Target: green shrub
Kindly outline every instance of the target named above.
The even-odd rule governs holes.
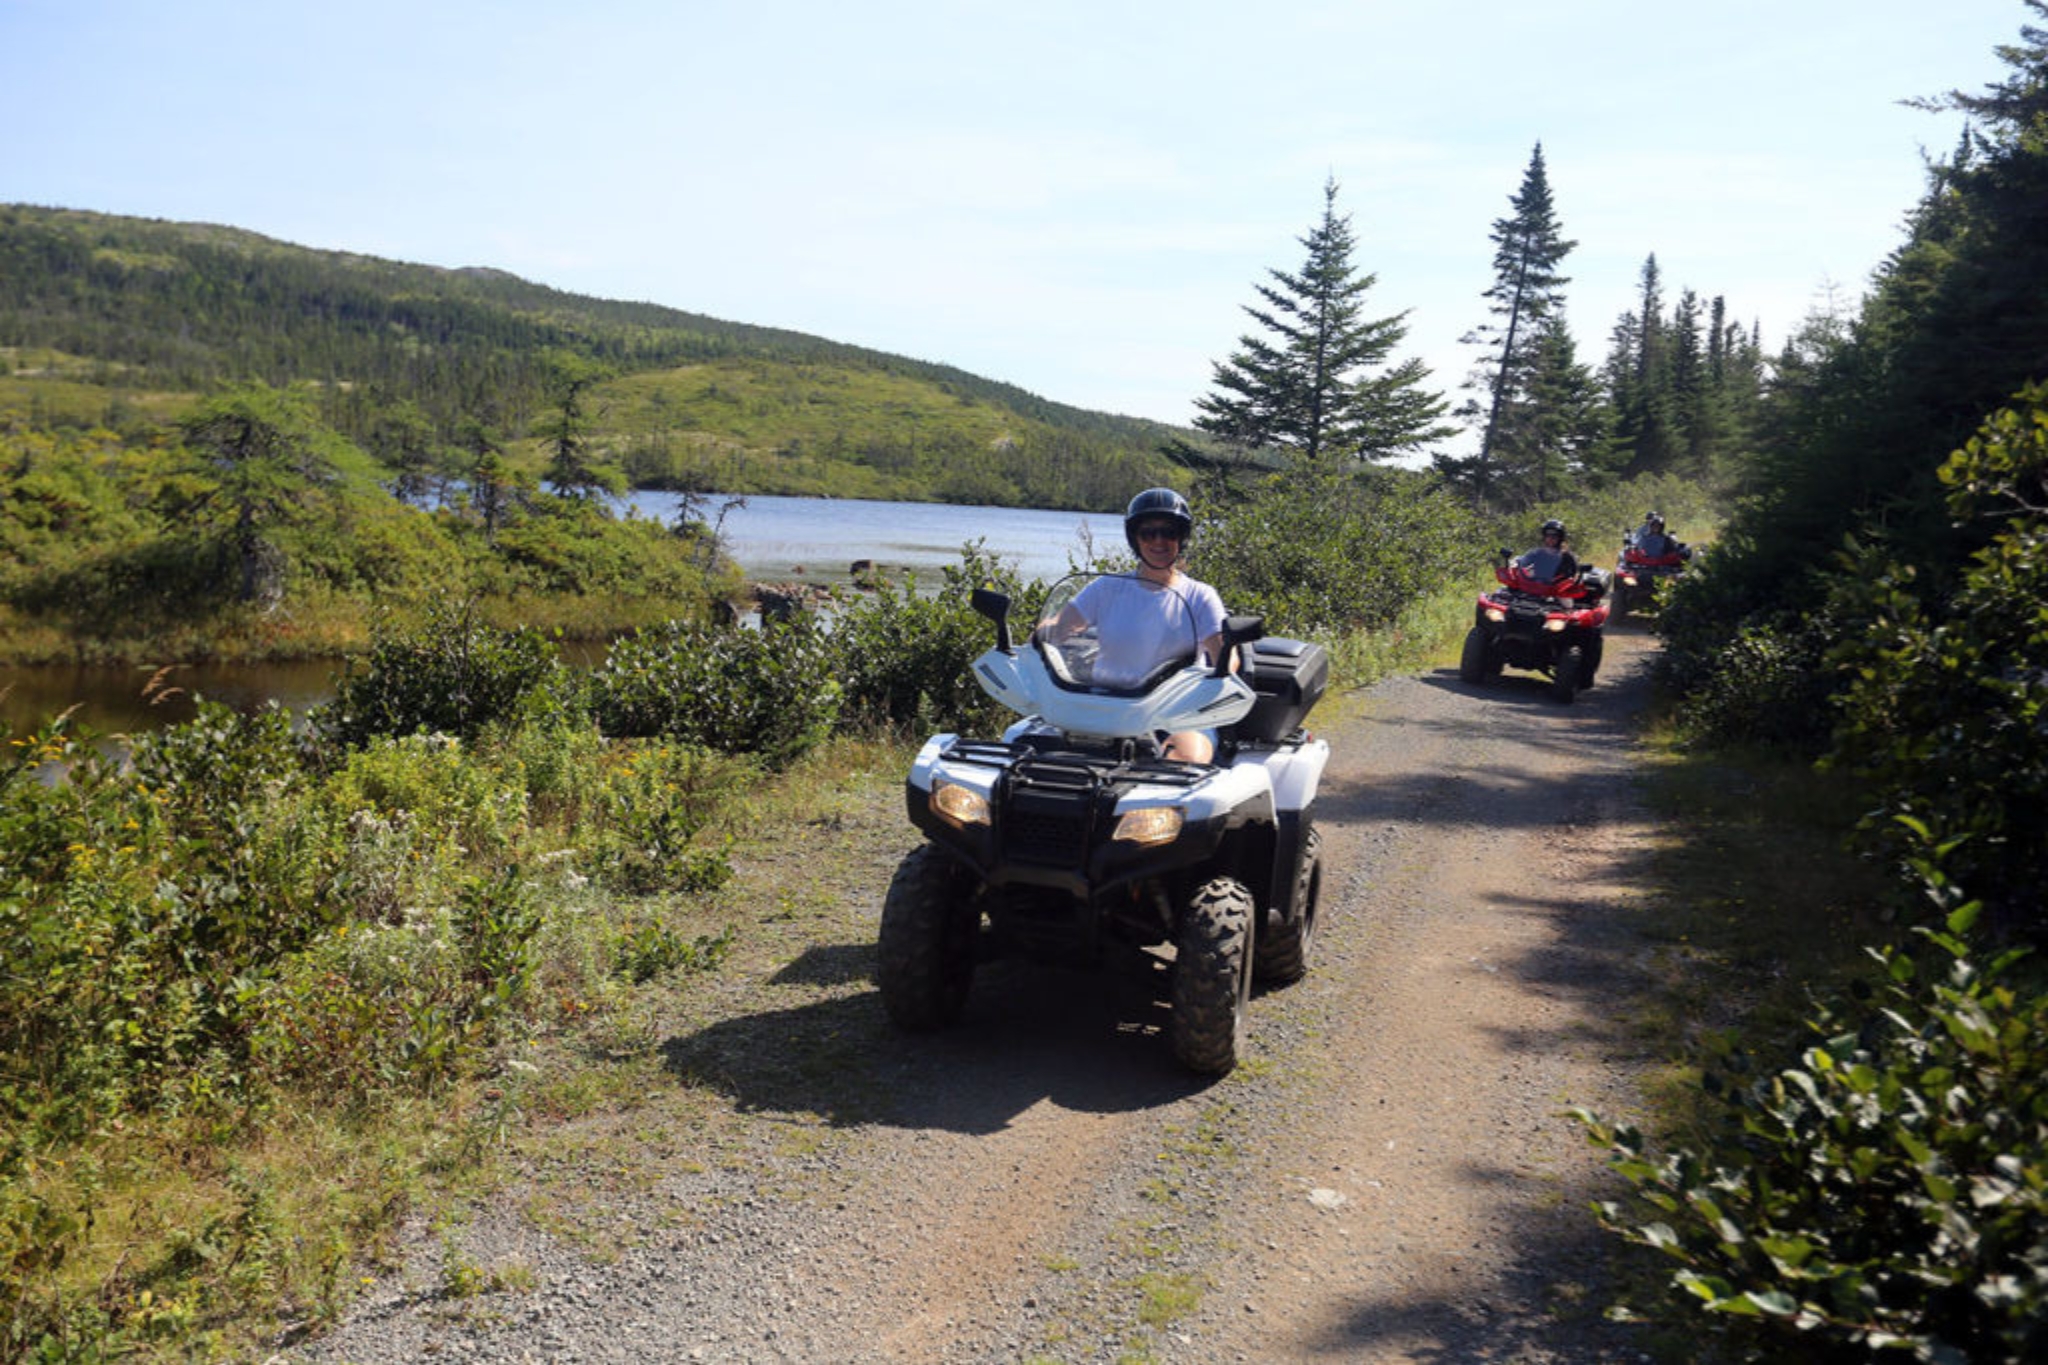
[[[253,1065],[271,1084],[297,1087],[335,1102],[360,1103],[388,1089],[411,1090],[442,1075],[438,1061],[449,1054],[445,1042],[417,1035],[417,1021],[427,1016],[421,1002],[450,1000],[456,990],[455,958],[443,915],[397,927],[370,921],[349,921],[283,964],[259,989],[252,1012],[250,1051]],[[415,1063],[431,1056],[437,1068],[426,1074]]]
[[[338,820],[349,826],[351,846],[395,838],[423,876],[471,859],[488,863],[506,856],[528,821],[524,791],[447,734],[414,734],[370,737],[362,749],[348,754],[322,790],[323,801]]]
[[[1679,718],[1679,729],[1689,743],[1712,746],[1761,745],[1786,753],[1817,757],[1826,747],[1830,730],[1829,697],[1833,674],[1822,665],[1832,632],[1822,620],[1810,619],[1785,623],[1748,623],[1712,652],[1711,663],[1700,666],[1700,655],[1663,655],[1654,666],[1658,678],[1685,694],[1686,704]]]
[[[549,1007],[565,1021],[596,1013],[659,973],[718,965],[731,934],[685,937],[644,908],[590,893],[580,867],[629,890],[700,891],[731,875],[725,847],[706,838],[758,765],[673,742],[608,742],[567,708],[525,708],[468,741],[441,734],[366,735],[358,749],[329,754],[301,744],[281,711],[242,715],[203,701],[195,721],[139,738],[125,760],[62,718],[0,747],[0,1142],[0,1358],[92,1359],[172,1348],[211,1355],[204,1327],[331,1291],[291,1276],[318,1255],[332,1273],[346,1261],[298,1244],[264,1177],[239,1178],[232,1165],[267,1115],[375,1108],[459,1081]],[[95,1218],[116,1199],[145,1208],[158,1188],[177,1190],[139,1232],[124,1218]],[[202,1151],[163,1186],[150,1153]],[[108,1148],[126,1149],[119,1172],[99,1167]]]
[[[2048,385],[1995,415],[1940,470],[1956,518],[1989,530],[1988,543],[1955,572],[1941,574],[1892,565],[1875,549],[1844,557],[1839,596],[1860,627],[1845,634],[1829,660],[1842,682],[1830,761],[1869,783],[1876,795],[1865,836],[1896,851],[1899,814],[1965,839],[1947,869],[1994,907],[2005,930],[2048,932],[2041,891],[2048,876],[2048,707],[2048,501],[2041,492],[2048,470]]]
[[[537,823],[571,825],[596,800],[607,743],[588,716],[557,714],[532,719],[499,735],[493,749],[496,760],[524,789],[531,818]]]
[[[67,1097],[55,1108],[35,1100],[39,1124],[130,1107],[176,1109],[235,1098],[241,1088],[251,986],[333,922],[337,908],[325,893],[333,880],[338,844],[307,800],[286,716],[273,709],[246,716],[203,701],[194,721],[137,739],[126,764],[52,727],[27,741],[21,753],[70,763],[60,781],[0,780],[0,961],[0,1059],[26,1095]]]
[[[1412,601],[1476,566],[1489,549],[1474,517],[1449,492],[1425,476],[1381,469],[1342,472],[1300,467],[1262,480],[1244,500],[1208,510],[1199,507],[1190,563],[1195,574],[1217,588],[1230,611],[1263,613],[1269,633],[1294,637],[1340,634],[1390,624]]]
[[[969,546],[958,566],[946,566],[941,590],[930,596],[920,595],[914,578],[858,598],[840,613],[831,630],[845,701],[841,724],[910,730],[982,733],[1001,728],[1011,717],[975,683],[970,665],[995,642],[994,626],[970,607],[972,589],[987,584],[1013,596],[1013,622],[1030,618],[1030,600],[1043,586],[1034,583],[1028,592],[1007,569],[976,546]]]
[[[611,886],[635,895],[667,891],[708,892],[724,884],[732,875],[726,842],[710,848],[697,845],[698,835],[733,802],[734,796],[756,778],[753,763],[688,745],[619,741],[606,761],[597,798],[582,828],[597,831],[590,853],[595,870]]]
[[[191,721],[138,736],[129,757],[142,789],[156,794],[182,834],[198,838],[218,834],[236,809],[264,800],[301,777],[290,714],[273,704],[248,714],[201,699]]]
[[[1826,1006],[1810,1022],[1819,1039],[1796,1063],[1752,1084],[1707,1083],[1725,1107],[1725,1123],[1705,1148],[1651,1156],[1640,1132],[1578,1115],[1637,1194],[1637,1207],[1599,1206],[1604,1226],[1677,1262],[1677,1295],[1747,1338],[1778,1338],[1805,1359],[1871,1359],[1896,1355],[1928,1362],[2040,1361],[2048,1351],[2048,997],[2006,983],[2016,953],[1979,965],[1964,940],[1978,906],[1958,905],[1947,883],[1930,873],[1928,888],[1948,910],[1943,932],[1922,931],[1931,951],[1921,962],[1889,949],[1879,953],[1881,1003],[1852,1017]]]
[[[502,630],[479,623],[465,611],[440,610],[416,629],[398,632],[380,631],[365,662],[351,661],[337,681],[335,698],[313,716],[314,727],[325,737],[345,746],[359,747],[373,736],[436,732],[469,739],[488,726],[515,720],[528,712],[561,709],[572,689],[553,642],[533,629]]]
[[[469,878],[458,897],[453,923],[460,956],[461,975],[470,988],[469,998],[461,1003],[462,1023],[476,1022],[492,1029],[521,1002],[535,967],[534,941],[542,926],[542,908],[533,885],[523,877],[518,866],[508,866],[494,875]]]
[[[829,636],[810,620],[803,618],[756,628],[710,627],[678,622],[641,630],[616,643],[590,681],[591,706],[603,732],[612,737],[672,739],[734,754],[757,754],[772,767],[783,767],[827,737],[837,718],[841,701]]]
[[[730,926],[716,935],[701,935],[689,940],[672,927],[657,920],[635,918],[623,925],[618,935],[615,966],[616,973],[639,985],[682,968],[705,970],[713,969],[724,959],[735,938]]]

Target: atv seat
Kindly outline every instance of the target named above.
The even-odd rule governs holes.
[[[1320,644],[1270,636],[1242,647],[1240,674],[1251,686],[1257,698],[1250,712],[1229,729],[1230,736],[1241,742],[1278,743],[1295,732],[1326,689],[1329,669],[1327,653]]]

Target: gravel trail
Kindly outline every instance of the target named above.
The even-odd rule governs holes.
[[[669,995],[637,1056],[606,1061],[630,1096],[569,1122],[529,1121],[513,1148],[516,1178],[462,1220],[405,1230],[402,1267],[366,1288],[345,1321],[321,1337],[279,1345],[278,1362],[827,1362],[1616,1362],[1648,1359],[1634,1340],[1602,1319],[1614,1251],[1584,1209],[1614,1188],[1565,1108],[1629,1114],[1641,1065],[1627,1023],[1651,956],[1639,933],[1648,832],[1630,776],[1633,724],[1646,696],[1647,638],[1629,626],[1611,632],[1600,686],[1560,708],[1533,674],[1468,688],[1446,667],[1329,700],[1313,719],[1334,750],[1318,810],[1326,863],[1324,921],[1308,978],[1254,1000],[1250,1061],[1219,1083],[1187,1077],[1166,1050],[1157,983],[999,964],[981,970],[962,1025],[934,1038],[892,1033],[870,983],[876,918],[890,869],[915,838],[894,801],[851,800],[807,843],[742,864],[760,897],[742,932],[751,952]]]

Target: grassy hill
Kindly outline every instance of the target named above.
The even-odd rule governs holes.
[[[605,375],[585,396],[583,436],[597,456],[637,484],[709,491],[848,495],[1112,509],[1135,487],[1167,477],[1161,444],[1190,433],[1151,422],[1072,408],[964,371],[797,333],[716,319],[669,308],[566,294],[493,269],[444,269],[295,246],[232,228],[12,205],[0,207],[0,411],[30,425],[101,425],[119,431],[172,418],[217,384],[236,380],[312,389],[322,421],[394,468],[407,459],[456,471],[462,449],[488,439],[515,465],[538,473],[564,356]]]

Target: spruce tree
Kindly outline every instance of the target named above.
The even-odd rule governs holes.
[[[605,493],[622,493],[625,481],[617,469],[600,459],[589,438],[591,419],[586,407],[588,393],[611,374],[609,369],[569,351],[553,351],[548,357],[556,407],[537,427],[549,453],[545,477],[557,495],[579,500],[592,500]]]
[[[232,580],[234,599],[243,603],[271,602],[281,594],[288,569],[281,532],[290,525],[341,517],[332,495],[342,482],[341,467],[347,453],[342,439],[319,424],[303,394],[253,383],[224,388],[179,422],[185,448],[194,460],[198,492],[184,514],[214,540],[224,580]]]
[[[1640,274],[1640,307],[1617,325],[1608,365],[1608,386],[1616,412],[1616,442],[1624,461],[1622,473],[1629,477],[1671,469],[1676,448],[1671,323],[1664,315],[1661,271],[1654,253],[1646,258]]]
[[[1523,504],[1543,504],[1561,495],[1588,475],[1601,473],[1609,457],[1611,412],[1596,374],[1576,358],[1576,346],[1562,317],[1553,313],[1537,324],[1526,386],[1526,401],[1518,407],[1524,425],[1512,447],[1527,454],[1515,500]]]
[[[1441,396],[1423,387],[1429,372],[1418,360],[1387,364],[1406,333],[1405,313],[1372,320],[1364,317],[1363,299],[1378,277],[1357,273],[1351,261],[1355,243],[1348,217],[1336,212],[1337,183],[1326,181],[1323,219],[1300,241],[1308,253],[1300,273],[1269,270],[1272,283],[1254,286],[1263,303],[1244,308],[1262,330],[1239,338],[1239,350],[1213,368],[1214,391],[1196,401],[1195,427],[1246,451],[1270,451],[1308,462],[1383,459],[1421,449],[1452,431],[1438,423],[1446,408]]]
[[[1438,470],[1469,486],[1476,506],[1499,500],[1507,484],[1526,488],[1545,484],[1544,474],[1563,454],[1532,443],[1557,426],[1548,415],[1528,408],[1537,400],[1536,380],[1539,363],[1570,369],[1576,360],[1556,348],[1572,344],[1562,324],[1566,278],[1558,268],[1577,244],[1561,236],[1540,142],[1510,203],[1512,213],[1493,223],[1494,283],[1484,294],[1494,320],[1474,328],[1462,340],[1487,348],[1468,387],[1476,392],[1457,413],[1480,427],[1480,445],[1475,457],[1439,459]]]

